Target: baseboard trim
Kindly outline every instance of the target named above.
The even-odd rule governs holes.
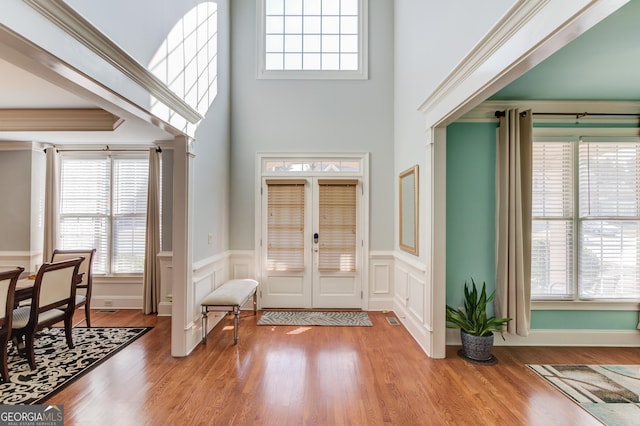
[[[552,330],[544,329],[542,330],[532,330],[528,337],[523,337],[504,333],[505,338],[504,342],[498,333],[493,341],[495,346],[555,346],[578,347],[640,347],[640,331],[636,330]],[[447,345],[460,345],[460,332],[456,329],[449,329],[447,332]]]

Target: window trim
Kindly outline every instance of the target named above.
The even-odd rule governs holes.
[[[625,131],[623,136],[611,132],[607,135],[606,129],[592,128],[585,128],[579,129],[579,136],[575,129],[549,128],[534,128],[533,143],[540,142],[570,142],[575,143],[572,147],[574,166],[574,179],[573,183],[574,193],[574,208],[572,221],[576,225],[573,239],[574,249],[574,259],[571,267],[574,271],[573,294],[566,297],[559,297],[531,298],[531,310],[610,310],[615,311],[638,310],[639,299],[628,298],[624,299],[581,299],[579,295],[578,280],[578,262],[580,246],[579,229],[581,222],[579,211],[578,199],[579,181],[578,177],[579,171],[579,145],[581,140],[585,142],[595,141],[620,142],[631,142],[640,143],[640,137],[627,135]]]
[[[265,0],[256,0],[256,7],[257,11],[256,16],[257,41],[256,46],[256,79],[276,79],[327,80],[368,80],[368,0],[358,0],[359,4],[358,37],[358,70],[266,70],[265,59],[265,37],[266,15]]]

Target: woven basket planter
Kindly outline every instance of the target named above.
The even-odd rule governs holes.
[[[486,361],[490,360],[492,356],[491,352],[493,347],[494,337],[493,333],[486,336],[477,336],[471,335],[460,329],[461,333],[462,348],[464,356],[465,356],[473,360],[482,361]]]

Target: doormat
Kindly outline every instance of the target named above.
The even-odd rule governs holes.
[[[74,349],[68,349],[63,328],[52,328],[41,333],[35,342],[35,351],[36,369],[31,371],[27,359],[18,354],[11,341],[8,350],[8,369],[11,382],[0,383],[0,404],[6,405],[29,404],[39,403],[61,390],[149,331],[153,327],[94,327],[90,328],[76,327],[72,329]]]
[[[257,325],[287,325],[336,326],[372,326],[369,316],[366,312],[358,311],[263,311]]]
[[[529,368],[566,395],[597,419],[607,425],[637,425],[640,418],[640,365],[528,365]]]

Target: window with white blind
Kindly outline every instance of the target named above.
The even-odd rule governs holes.
[[[367,0],[257,0],[260,19],[258,31],[258,77],[263,78],[322,78],[367,79],[366,40]]]
[[[357,269],[355,263],[356,255],[356,180],[345,181],[341,180],[319,180],[319,257],[318,270],[325,272],[353,272]]]
[[[533,148],[532,298],[540,300],[547,299],[589,300],[594,299],[640,299],[640,143],[624,142],[588,141],[584,142],[535,142]]]
[[[267,269],[271,271],[304,271],[304,235],[305,205],[305,180],[267,180],[268,191],[267,208]]]
[[[59,244],[61,249],[96,248],[93,270],[97,274],[115,274],[142,273],[144,261],[148,166],[148,158],[144,156],[110,156],[96,157],[63,155],[61,165]]]

